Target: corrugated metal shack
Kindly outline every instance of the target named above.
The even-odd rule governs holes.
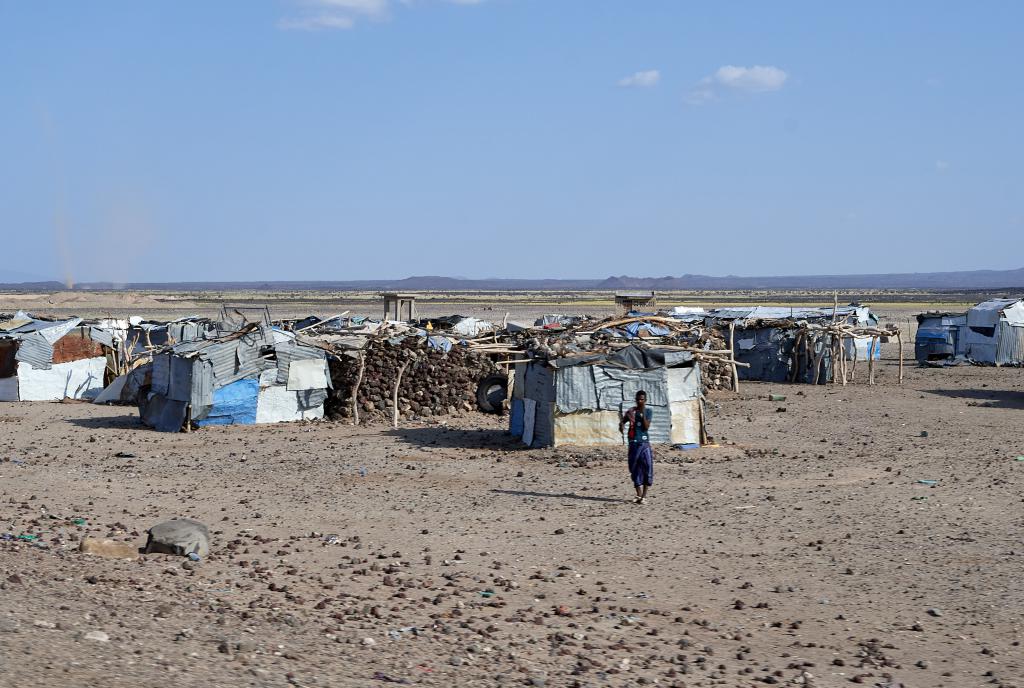
[[[138,403],[143,422],[159,431],[174,432],[194,426],[266,423],[323,417],[323,404],[330,384],[325,353],[322,349],[298,343],[293,335],[275,330],[262,323],[253,323],[236,332],[214,338],[180,343],[154,354],[150,369],[148,390],[144,386]]]
[[[54,320],[38,319],[24,312],[20,312],[0,323],[0,401],[53,401],[65,399],[90,399],[103,389],[107,368],[108,354],[114,345],[114,335],[108,330],[83,323],[82,319]]]
[[[652,443],[703,444],[706,438],[700,364],[690,352],[643,349],[632,345],[613,353],[587,354],[565,358],[516,364],[510,415],[510,432],[530,447],[573,445],[615,445],[624,442],[618,427],[620,416],[633,405],[637,391],[644,390],[654,414],[650,432]]]
[[[995,299],[978,304],[967,311],[966,325],[963,329],[965,355],[971,362],[1001,366],[1017,366],[1024,365],[1024,299]]]
[[[963,357],[966,352],[966,343],[963,331],[966,327],[967,319],[966,312],[935,312],[917,314],[918,327],[915,337],[915,358],[922,365],[950,362]]]
[[[132,317],[129,322],[126,338],[130,345],[132,352],[136,354],[143,353],[154,347],[159,347],[203,339],[214,334],[219,329],[217,323],[207,318],[193,317],[188,317],[166,322],[146,321],[137,317]]]
[[[816,329],[835,323],[859,327],[874,327],[878,321],[866,306],[855,305],[832,307],[767,307],[763,306],[714,309],[705,317],[708,327],[718,327],[727,332],[731,324],[734,328],[732,335],[735,360],[748,366],[737,368],[740,380],[776,382],[828,383],[834,379],[834,356],[839,350],[834,346],[840,346],[849,361],[879,359],[880,349],[877,340],[867,336],[843,336],[840,342],[833,341],[835,336],[828,332],[816,333]]]

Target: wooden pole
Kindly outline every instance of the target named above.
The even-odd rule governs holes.
[[[393,393],[393,427],[397,429],[398,427],[398,419],[399,415],[398,406],[398,397],[402,376],[409,362],[405,360],[399,369],[395,383]]]
[[[877,337],[872,336],[870,342],[868,354],[868,385],[875,385],[874,374],[874,355]]]
[[[792,353],[792,369],[790,375],[790,383],[794,383],[796,380],[800,366],[800,347],[803,336],[803,332],[801,331],[797,333],[794,341],[794,345]]]
[[[360,352],[359,357],[359,366],[356,381],[352,393],[353,425],[359,425],[359,413],[358,394],[364,373],[365,361],[365,352]]]
[[[506,394],[503,406],[506,412],[510,410],[511,406],[515,377],[515,368],[511,364],[506,370]],[[506,364],[512,359],[508,358]]]
[[[729,357],[731,367],[733,387],[733,391],[737,393],[739,392],[738,368],[735,364],[735,322],[731,321],[729,326],[730,338],[729,342],[730,358]]]
[[[824,345],[821,341],[821,337],[816,337],[814,341],[815,349],[818,349],[819,342],[821,345],[821,350],[815,353],[814,361],[815,369],[813,383],[815,385],[819,384],[820,375],[825,352]]]
[[[840,335],[833,335],[834,339],[838,344],[834,344],[834,350],[838,355],[838,367],[836,367],[835,354],[833,363],[834,369],[833,382],[835,382],[835,378],[837,371],[841,378],[841,382],[843,386],[846,386],[845,364],[845,349],[843,339]]]
[[[904,380],[904,353],[903,342],[901,332],[897,330],[896,335],[899,347],[899,384],[902,385]]]

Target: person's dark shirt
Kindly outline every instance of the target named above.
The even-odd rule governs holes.
[[[639,444],[649,441],[648,430],[644,429],[643,425],[638,418],[630,423],[630,427],[628,433],[629,442],[632,444]],[[646,406],[643,413],[645,419],[650,423],[653,417],[652,409]]]

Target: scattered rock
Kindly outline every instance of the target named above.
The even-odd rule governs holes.
[[[149,531],[149,536],[145,549],[145,553],[163,553],[184,556],[194,553],[204,558],[209,554],[209,532],[206,525],[190,519],[179,519],[164,522],[152,527]]]

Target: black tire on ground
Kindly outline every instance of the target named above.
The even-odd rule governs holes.
[[[503,375],[491,375],[478,382],[476,396],[478,409],[482,412],[500,414],[504,411],[503,403],[508,396],[507,383],[507,377]]]

